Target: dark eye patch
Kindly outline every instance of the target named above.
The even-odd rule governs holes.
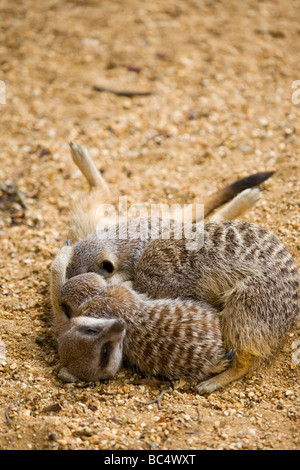
[[[108,365],[112,349],[112,345],[109,341],[108,343],[105,343],[101,349],[100,358],[100,368],[104,368]]]
[[[63,302],[62,304],[61,302],[61,307],[66,316],[70,319],[72,315],[72,311],[69,305]]]

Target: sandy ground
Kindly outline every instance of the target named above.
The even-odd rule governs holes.
[[[49,269],[53,257],[65,239],[70,204],[88,188],[71,161],[67,144],[69,139],[87,146],[111,188],[115,199],[120,195],[127,195],[129,203],[141,201],[188,204],[240,177],[257,171],[276,170],[276,174],[263,185],[265,190],[258,206],[244,217],[276,232],[300,265],[299,240],[300,165],[299,146],[300,98],[291,83],[299,79],[300,1],[227,0],[213,1],[158,1],[140,0],[95,1],[21,0],[17,2],[2,0],[0,31],[0,78],[6,85],[6,104],[0,104],[0,181],[2,188],[0,195],[0,295],[0,353],[7,363],[0,366],[0,449],[295,449],[300,447],[299,417],[300,393],[297,343],[300,339],[300,325],[292,330],[283,349],[272,361],[244,379],[206,397],[196,395],[184,381],[174,383],[174,391],[162,395],[160,403],[147,404],[166,389],[166,385],[143,382],[142,377],[124,369],[109,383],[83,384],[65,384],[55,375],[60,364],[51,332],[52,318],[48,293]],[[128,97],[94,91],[94,85],[139,91],[152,91],[153,95]]]

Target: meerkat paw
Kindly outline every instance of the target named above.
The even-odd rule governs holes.
[[[195,391],[201,394],[208,394],[223,387],[236,380],[241,378],[248,372],[250,367],[253,362],[254,358],[252,354],[244,352],[240,352],[237,356],[232,350],[223,357],[228,356],[229,361],[232,364],[226,370],[214,376],[209,379],[202,382],[195,387]]]
[[[228,352],[227,352],[219,362],[219,364],[223,366],[222,370],[225,370],[229,368],[233,363],[236,357],[236,354],[234,349],[232,349]]]
[[[68,261],[71,257],[73,253],[73,247],[71,243],[71,239],[68,239],[62,246],[56,256],[55,260],[59,260],[59,262],[64,261]]]
[[[243,191],[235,198],[235,202],[239,208],[240,211],[244,211],[248,210],[254,206],[260,199],[262,191],[260,188],[250,188]]]
[[[222,383],[219,383],[218,378],[220,374],[230,368],[234,362],[236,357],[236,352],[232,349],[224,355],[216,364],[211,371],[212,374],[217,374],[212,378],[200,383],[195,387],[195,391],[200,394],[205,394],[210,393],[222,387]]]
[[[72,158],[75,163],[80,163],[84,161],[87,157],[87,150],[85,147],[75,143],[71,142],[69,144]]]
[[[236,355],[235,351],[232,348],[231,350],[218,360],[211,369],[211,374],[218,374],[228,369],[233,363],[235,359]]]
[[[72,256],[73,252],[73,247],[69,238],[62,246],[56,256],[51,266],[51,270],[53,274],[58,272],[65,273],[66,267],[70,260]]]
[[[214,377],[201,383],[194,387],[195,392],[199,393],[200,395],[209,394],[221,388],[222,386],[222,384],[217,382]]]

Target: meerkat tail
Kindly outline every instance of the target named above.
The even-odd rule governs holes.
[[[275,172],[266,172],[262,173],[257,173],[236,181],[232,184],[216,192],[204,199],[202,203],[196,203],[184,205],[184,207],[176,208],[171,215],[171,217],[178,221],[183,221],[187,223],[193,223],[201,221],[215,209],[234,198],[229,204],[228,206],[215,214],[213,220],[217,221],[224,220],[230,220],[236,218],[254,206],[258,201],[260,197],[260,192],[256,191],[246,193],[246,190],[258,185],[273,175]]]
[[[72,158],[74,162],[81,172],[86,178],[91,189],[102,189],[109,194],[109,189],[105,181],[96,167],[94,162],[89,154],[87,149],[83,146],[70,142],[69,144]]]
[[[274,171],[257,173],[256,173],[236,181],[230,185],[225,187],[209,196],[204,200],[204,218],[215,209],[220,206],[224,204],[237,195],[246,189],[251,188],[260,184],[269,178],[274,174]],[[197,220],[193,219],[193,223]]]
[[[255,206],[260,199],[261,193],[261,188],[250,188],[243,191],[239,194],[231,201],[227,205],[216,212],[213,216],[208,219],[211,221],[218,221],[231,220],[236,219]]]

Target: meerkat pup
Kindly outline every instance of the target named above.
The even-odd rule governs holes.
[[[59,300],[69,327],[61,329],[62,323],[57,325],[58,349],[61,362],[71,373],[81,380],[92,381],[113,377],[122,365],[123,357],[132,365],[144,373],[174,379],[183,378],[189,381],[200,381],[224,370],[229,366],[234,357],[233,350],[226,353],[223,343],[217,311],[205,302],[197,302],[190,300],[171,299],[153,300],[130,289],[117,285],[109,285],[103,278],[93,273],[87,273],[72,278],[62,285]],[[64,246],[56,257],[56,264],[64,265],[73,248]],[[57,286],[64,280],[58,275],[58,271],[53,271]]]
[[[241,377],[260,361],[274,353],[287,333],[300,316],[299,292],[300,278],[296,264],[280,240],[272,233],[254,224],[241,221],[225,221],[204,223],[203,245],[196,249],[190,249],[189,240],[184,237],[178,240],[160,238],[148,242],[144,240],[115,238],[104,240],[92,235],[74,245],[72,257],[67,266],[67,280],[81,273],[93,272],[99,274],[109,283],[131,281],[133,289],[137,292],[146,294],[153,299],[170,298],[190,299],[208,304],[215,309],[213,315],[219,318],[224,342],[226,350],[235,349],[236,359],[230,368],[202,383],[199,387],[199,393],[209,393]]]

